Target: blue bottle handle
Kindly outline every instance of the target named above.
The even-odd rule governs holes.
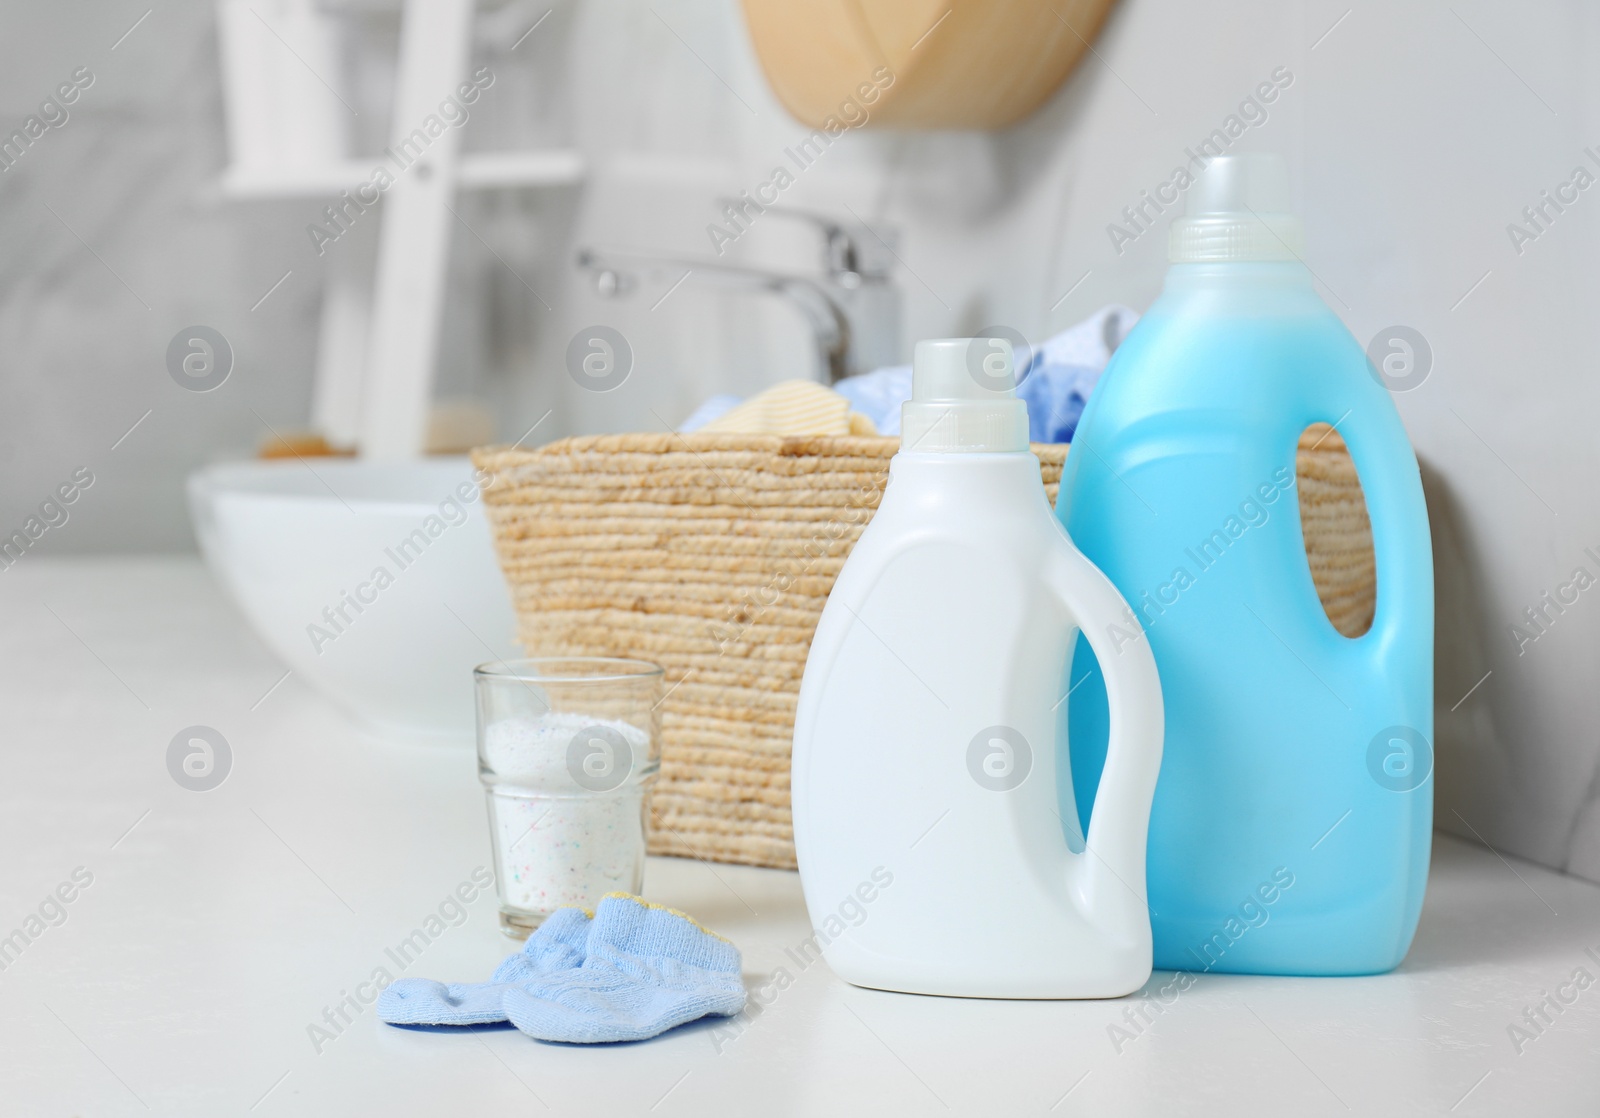
[[[1293,446],[1306,426],[1319,421],[1337,424],[1359,475],[1371,525],[1377,584],[1375,615],[1369,632],[1353,642],[1343,637],[1322,616],[1323,647],[1332,657],[1357,656],[1362,670],[1404,673],[1427,669],[1430,677],[1420,693],[1431,694],[1431,647],[1433,631],[1433,564],[1426,507],[1416,457],[1391,399],[1374,378],[1313,378],[1308,378],[1298,409],[1284,411],[1287,427],[1282,436]]]

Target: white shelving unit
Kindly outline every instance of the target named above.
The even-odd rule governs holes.
[[[353,226],[358,244],[329,257],[315,376],[312,424],[330,443],[355,447],[364,458],[403,459],[422,454],[427,431],[456,195],[463,190],[557,187],[582,181],[585,165],[577,151],[560,149],[461,154],[461,128],[446,127],[403,172],[388,166],[396,181],[381,196],[375,253],[358,251],[368,234]],[[333,198],[370,180],[384,158],[351,156],[349,122],[355,111],[345,97],[339,15],[317,0],[217,0],[231,162],[220,181],[225,195],[238,199]],[[395,147],[468,78],[475,0],[403,0],[399,57],[388,134]]]

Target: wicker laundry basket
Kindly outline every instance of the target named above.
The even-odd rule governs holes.
[[[841,565],[877,506],[898,441],[893,438],[642,434],[569,438],[536,450],[484,448],[472,458],[487,474],[484,501],[517,612],[521,641],[530,655],[626,655],[656,660],[666,668],[661,776],[653,797],[650,852],[777,867],[795,867],[790,810],[789,760],[796,699],[813,629]],[[1375,584],[1365,509],[1353,467],[1337,434],[1321,428],[1302,437],[1299,464],[1301,513],[1319,594],[1339,630],[1354,636],[1371,624]],[[1035,445],[1048,493],[1054,502],[1067,447]]]

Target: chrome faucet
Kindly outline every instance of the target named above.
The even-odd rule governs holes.
[[[825,215],[779,206],[765,206],[763,213],[807,222],[823,235],[821,275],[814,276],[787,274],[711,260],[682,258],[628,250],[608,251],[582,247],[577,253],[575,266],[591,275],[596,293],[604,298],[626,297],[637,285],[636,270],[647,267],[665,267],[683,270],[682,282],[698,282],[779,295],[801,312],[812,332],[816,352],[829,384],[900,361],[900,294],[889,271],[894,251],[877,233],[862,225],[838,221]]]

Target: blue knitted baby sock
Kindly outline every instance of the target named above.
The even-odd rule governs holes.
[[[530,936],[522,950],[504,959],[487,983],[447,984],[420,978],[402,978],[390,984],[380,995],[376,1010],[380,1020],[396,1025],[471,1025],[506,1021],[501,995],[513,983],[528,983],[551,973],[578,968],[583,962],[591,921],[590,913],[580,908],[561,908],[549,916]]]
[[[739,950],[733,944],[700,926],[684,914],[621,892],[603,897],[590,928],[586,957],[577,969],[542,974],[504,988],[504,1016],[525,1033],[538,1039],[578,1043],[642,1040],[706,1015],[730,1016],[746,1005]]]

